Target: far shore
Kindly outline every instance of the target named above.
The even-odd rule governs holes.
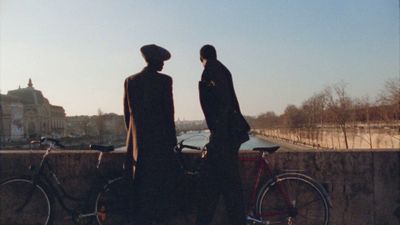
[[[327,148],[315,147],[308,145],[297,143],[293,143],[277,138],[268,137],[263,135],[258,134],[254,135],[259,138],[274,144],[281,146],[280,151],[311,151],[309,150],[318,151],[366,151],[364,152],[373,151],[400,151],[400,149],[398,148],[372,148],[374,149],[366,148],[346,149],[331,149]]]
[[[255,136],[266,141],[280,146],[280,151],[301,151],[313,149],[312,146],[308,146],[299,144],[294,144],[280,139],[267,137],[263,135],[257,134]]]

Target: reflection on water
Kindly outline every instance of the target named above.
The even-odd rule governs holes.
[[[201,147],[208,143],[209,135],[210,135],[209,131],[191,131],[180,135],[177,137],[178,141],[184,140],[184,143],[190,145]],[[255,136],[250,136],[250,140],[242,144],[240,148],[242,150],[250,150],[256,147],[263,147],[275,145]],[[122,148],[115,149],[118,151],[125,151],[125,147],[120,147]]]
[[[209,131],[192,131],[181,135],[177,137],[178,141],[185,140],[184,143],[189,144],[187,145],[192,145],[201,147],[208,143],[208,139],[210,134]],[[263,147],[275,145],[255,136],[250,136],[250,140],[246,142],[241,145],[240,149],[244,150],[248,150],[252,149],[256,147]]]

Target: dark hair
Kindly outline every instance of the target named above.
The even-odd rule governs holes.
[[[214,46],[210,45],[206,44],[208,45],[204,45],[200,50],[200,56],[203,58],[208,60],[209,59],[216,59],[217,57],[216,48],[215,50]]]

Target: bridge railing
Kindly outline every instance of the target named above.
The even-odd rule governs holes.
[[[366,151],[319,151],[311,150],[302,152],[279,152],[271,156],[271,163],[282,169],[300,169],[325,184],[332,199],[333,205],[330,224],[334,225],[353,224],[399,224],[400,210],[400,150],[386,151],[388,150]],[[53,152],[50,158],[59,179],[67,189],[78,195],[82,194],[86,191],[96,169],[97,154],[90,151],[63,150]],[[26,174],[28,170],[28,166],[39,162],[42,152],[38,151],[14,150],[16,151],[0,151],[0,180],[15,176]],[[124,158],[123,152],[105,155],[102,170],[106,173],[117,173],[121,171]],[[252,162],[241,162],[241,172],[246,198],[248,198],[255,176]],[[56,207],[56,224],[69,225],[73,223],[63,217],[67,216],[62,212],[61,207]],[[225,224],[225,213],[222,203],[214,220],[214,224]],[[252,157],[255,153],[251,151],[241,151],[241,157]],[[188,157],[198,157],[189,153]]]

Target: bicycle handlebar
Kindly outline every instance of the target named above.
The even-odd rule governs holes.
[[[41,139],[39,141],[35,140],[31,141],[30,144],[41,144],[39,145],[45,144],[52,145],[56,146],[60,148],[64,148],[66,147],[62,144],[61,144],[59,140],[53,138],[45,137],[41,137]]]
[[[188,145],[181,144],[181,147],[182,149],[185,148],[196,150],[202,150],[202,148],[200,147]]]
[[[41,168],[48,154],[50,154],[51,150],[56,146],[60,148],[64,148],[66,147],[59,142],[61,141],[53,138],[43,137],[39,140],[41,141],[35,140],[31,141],[30,144],[38,144],[43,145],[41,144],[49,145],[49,146],[46,151],[46,152],[43,156],[42,163],[41,161],[40,168]],[[98,157],[97,168],[99,168],[101,163],[102,159],[104,153],[112,152],[114,150],[114,146],[112,145],[107,145],[109,146],[103,145],[90,144],[89,147],[90,149],[100,151],[100,153]]]
[[[184,144],[183,145],[184,140],[181,141],[177,144],[175,148],[176,152],[181,153],[184,148],[191,149],[201,151],[204,149],[201,147],[195,146]]]

